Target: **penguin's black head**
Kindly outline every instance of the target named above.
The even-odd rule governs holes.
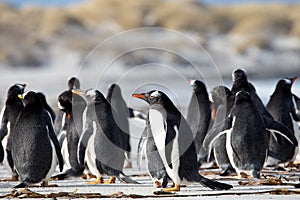
[[[46,98],[44,94],[40,92],[37,93],[37,94],[39,97],[43,105],[43,106],[47,105]]]
[[[72,91],[68,90],[66,91],[65,91],[59,95],[58,100],[58,107],[62,110],[67,113],[71,113],[72,111]]]
[[[167,96],[166,94],[165,94],[161,91],[155,90],[153,90],[146,93],[133,94],[132,96],[136,98],[142,99],[144,100],[151,105],[157,104],[166,105],[170,104],[170,100]]]
[[[237,81],[247,81],[247,72],[243,69],[237,69],[235,70],[234,70],[232,74],[232,78],[234,82]]]
[[[25,93],[23,97],[23,102],[25,107],[32,106],[34,106],[36,108],[43,108],[43,106],[39,96],[37,95],[38,94],[32,91],[28,91],[30,92]]]
[[[80,89],[80,82],[78,78],[74,77],[73,77],[69,79],[68,82],[68,86],[69,90],[76,89]]]
[[[199,80],[192,80],[191,79],[190,84],[195,92],[203,92],[207,91],[206,88],[205,84],[201,81]]]
[[[231,96],[233,95],[231,91],[225,86],[218,86],[214,88],[213,89],[209,94],[209,98],[212,103],[220,104],[226,102],[226,99]]]
[[[252,101],[250,93],[247,92],[243,90],[241,91],[240,91],[236,94],[235,98],[235,102],[236,104],[239,103],[247,101]]]
[[[26,84],[15,84],[9,88],[7,95],[7,99],[11,100],[15,100],[20,98],[18,97],[23,94],[26,86]]]
[[[292,77],[294,78],[289,78],[281,79],[279,80],[276,86],[276,90],[279,90],[285,93],[291,93],[291,89],[294,82],[296,81],[297,77]]]
[[[111,84],[108,89],[107,98],[111,98],[113,96],[120,96],[121,94],[121,88],[118,86],[120,85],[118,85],[114,83],[115,84]]]

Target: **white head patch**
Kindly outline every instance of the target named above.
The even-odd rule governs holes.
[[[94,97],[96,93],[94,89],[91,89],[87,91],[86,95],[89,96]]]
[[[292,81],[289,79],[283,79],[286,83],[287,84],[292,84]]]
[[[21,90],[25,89],[23,88],[25,87],[21,84],[16,84],[17,87]]]
[[[157,91],[154,91],[154,92],[150,94],[150,97],[158,97],[162,95]]]
[[[214,103],[212,102],[214,102],[213,97],[211,91],[209,94],[209,98],[210,102]]]
[[[190,85],[194,85],[196,80],[190,80]]]

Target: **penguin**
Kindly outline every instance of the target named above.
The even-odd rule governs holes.
[[[119,126],[123,131],[125,133],[124,137],[125,141],[126,148],[125,146],[126,154],[125,152],[127,163],[124,168],[131,168],[132,166],[130,159],[131,146],[130,143],[130,137],[129,120],[128,122],[129,114],[129,109],[124,99],[123,99],[120,86],[114,83],[109,86],[108,92],[106,97],[107,101],[111,104],[112,108],[115,110],[120,122]]]
[[[146,93],[133,94],[133,98],[138,98],[146,101],[150,106],[147,119],[147,129],[148,133],[154,140],[155,145],[168,175],[174,183],[174,187],[170,188],[164,188],[163,192],[180,191],[180,183],[197,182],[203,185],[203,186],[218,190],[227,190],[233,187],[230,185],[207,179],[199,174],[198,170],[197,157],[192,131],[187,122],[183,116],[168,97],[168,96],[161,91],[153,90]]]
[[[10,133],[13,128],[16,121],[16,119],[19,113],[24,107],[22,100],[18,97],[18,96],[23,94],[26,86],[26,84],[14,84],[14,85],[10,87],[7,93],[7,98],[4,106],[1,112],[1,124],[0,131],[1,145],[2,153],[0,157],[2,157],[3,163],[7,170],[12,176],[10,179],[4,179],[2,180],[11,181],[16,181],[18,180],[18,176],[13,167],[13,163],[11,155],[11,151],[10,147],[7,142],[9,137],[10,137]]]
[[[211,120],[211,107],[209,99],[207,90],[205,85],[202,81],[198,80],[191,80],[190,83],[192,87],[193,91],[193,94],[190,102],[188,108],[187,117],[187,121],[189,124],[191,128],[193,133],[196,152],[198,154],[201,147],[206,134],[209,128]]]
[[[43,108],[48,111],[52,119],[52,120],[54,124],[56,116],[53,110],[48,104],[46,100],[46,98],[44,94],[40,92],[37,93],[37,94],[39,97],[43,105]]]
[[[297,95],[293,94],[293,97],[294,103],[296,107],[295,114],[296,112],[297,118],[300,118],[300,99]],[[300,121],[297,122],[300,127]]]
[[[209,97],[212,104],[212,120],[214,120],[213,124],[217,124],[224,120],[229,115],[234,102],[234,96],[230,90],[225,86],[217,86],[209,93]],[[213,152],[215,160],[217,164],[222,171],[220,176],[226,176],[230,175],[235,172],[235,171],[231,164],[227,154],[226,145],[226,136],[222,134],[215,142],[213,148]]]
[[[261,115],[253,100],[252,99],[251,94],[243,90],[236,94],[234,104],[228,117],[227,117],[221,122],[213,126],[204,140],[203,147],[206,149],[212,149],[213,146],[218,137],[224,134],[226,135],[226,149],[228,157],[232,166],[238,174],[244,172],[255,178],[260,178],[260,172],[263,167],[268,154],[268,133],[273,130],[267,128],[267,127],[282,131],[283,132],[289,131],[286,127],[275,121],[270,120],[267,116]],[[297,139],[291,133],[287,136],[278,131],[274,133],[282,135],[288,139],[293,144],[297,145]]]
[[[276,121],[280,122],[290,129],[295,136],[295,133],[299,134],[299,129],[298,125],[293,123],[300,120],[297,115],[293,100],[293,95],[291,91],[292,85],[297,78],[290,78],[280,79],[277,84],[275,90],[271,96],[266,106],[266,108],[268,111]],[[272,137],[271,136],[269,144],[269,151],[272,152],[269,156],[266,165],[269,166],[274,166],[280,163],[284,163],[293,160],[297,152],[296,146],[292,144],[282,136]]]
[[[59,135],[62,131],[64,132],[64,128],[66,128],[62,126],[65,124],[65,117],[66,117],[64,112],[63,111],[59,109],[54,123],[56,135],[57,134]],[[68,89],[69,90],[71,91],[73,89],[80,89],[80,83],[79,79],[75,77],[71,77],[68,81],[67,83]],[[63,132],[63,136],[65,136],[65,135]],[[62,140],[64,139],[63,137]]]
[[[85,168],[83,164],[79,163],[77,157],[78,145],[79,141],[82,131],[82,126],[83,122],[82,117],[84,111],[87,105],[85,100],[81,96],[77,95],[73,95],[72,90],[67,90],[59,95],[58,100],[60,109],[65,113],[63,128],[63,132],[59,134],[66,134],[65,138],[62,143],[62,153],[65,161],[65,165],[66,171],[53,177],[55,179],[62,180],[73,176],[77,177],[83,175],[84,168]]]
[[[81,95],[88,103],[87,109],[85,110],[83,118],[85,119],[82,134],[78,146],[78,160],[83,165],[85,160],[89,169],[98,179],[94,182],[88,182],[88,184],[96,184],[105,183],[110,184],[115,183],[115,177],[127,183],[137,183],[122,173],[125,157],[125,151],[127,147],[125,143],[124,137],[126,133],[119,127],[119,118],[115,110],[100,91],[94,89],[90,89],[85,92],[77,90],[73,90],[73,94]],[[104,174],[110,176],[110,180],[104,182],[103,178]]]
[[[239,92],[239,91],[244,90],[250,93],[251,97],[259,112],[263,115],[271,119],[273,119],[273,118],[269,112],[266,109],[263,103],[256,92],[256,90],[254,86],[249,82],[248,81],[247,72],[243,69],[235,69],[232,74],[232,78],[233,82],[231,90],[234,96],[235,95]]]
[[[49,186],[48,181],[55,170],[58,160],[60,171],[63,169],[63,159],[60,151],[60,147],[53,127],[53,123],[50,114],[45,110],[39,97],[35,92],[30,91],[23,96],[24,108],[20,111],[11,134],[10,140],[8,141],[11,146],[11,150],[12,156],[16,170],[20,177],[21,183],[14,188],[22,188],[27,187],[31,184],[42,182],[42,186]]]

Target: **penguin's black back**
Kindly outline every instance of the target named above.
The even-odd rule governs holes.
[[[129,111],[126,103],[122,96],[120,87],[116,84],[112,84],[109,88],[107,95],[107,100],[111,105],[111,106],[116,112],[114,113],[118,115],[117,120],[118,118],[117,124],[122,130],[127,135],[124,135],[125,139],[126,151],[130,152],[131,151],[130,140],[129,123],[128,119],[129,115]]]
[[[210,125],[211,117],[211,112],[210,103],[207,90],[206,87],[202,81],[196,80],[192,86],[194,91],[188,109],[187,117],[187,121],[189,124],[191,128],[194,135],[196,148],[196,152],[199,152],[206,134]]]
[[[19,174],[22,181],[26,179],[33,183],[39,182],[44,178],[45,178],[51,166],[52,160],[52,150],[48,132],[46,119],[50,118],[48,113],[40,106],[35,104],[26,106],[20,113],[18,117],[14,128],[12,133],[11,142],[12,156],[17,170]]]
[[[118,116],[113,114],[114,110],[109,103],[101,93],[97,90],[97,95],[101,95],[101,101],[96,100],[95,102],[90,104],[88,108],[89,109],[96,114],[98,130],[97,135],[96,133],[95,138],[94,145],[95,143],[96,163],[98,168],[100,172],[109,175],[113,175],[118,176],[121,172],[123,167],[125,156],[124,154],[125,152],[124,132],[120,129],[115,120],[115,116]]]

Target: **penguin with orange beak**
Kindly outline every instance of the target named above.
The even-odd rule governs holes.
[[[297,77],[289,78],[280,79],[277,84],[275,90],[271,96],[269,101],[266,107],[269,113],[273,116],[274,120],[280,122],[290,129],[293,134],[299,134],[299,128],[296,122],[300,120],[296,113],[296,109],[294,105],[293,99],[293,95],[291,89],[294,82],[296,81]],[[269,149],[270,154],[266,164],[271,166],[290,161],[292,161],[297,151],[296,145],[291,144],[288,140],[281,136],[280,136],[270,138]]]
[[[232,188],[232,186],[228,184],[222,183],[208,179],[200,175],[198,171],[197,157],[192,130],[183,116],[166,94],[161,91],[153,90],[146,93],[133,94],[133,97],[141,99],[147,102],[150,106],[146,123],[148,136],[154,139],[157,150],[169,177],[171,178],[174,183],[174,187],[170,188],[164,188],[163,192],[180,191],[180,184],[183,184],[191,182],[197,182],[206,187],[216,190],[227,190]]]

